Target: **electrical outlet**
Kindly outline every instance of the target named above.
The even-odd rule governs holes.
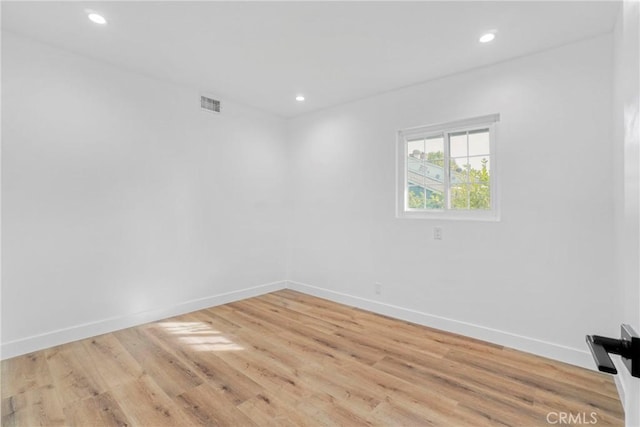
[[[375,294],[380,296],[382,288],[382,284],[377,282],[376,282],[374,286]]]
[[[442,227],[434,227],[433,230],[433,239],[436,240],[443,240],[443,231]]]

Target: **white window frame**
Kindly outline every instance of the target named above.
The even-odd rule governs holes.
[[[422,219],[436,219],[494,221],[500,221],[499,200],[497,148],[497,124],[500,118],[499,113],[451,122],[417,127],[397,131],[397,148],[396,152],[397,174],[397,193],[396,214],[397,218]],[[490,150],[489,156],[491,164],[490,183],[491,196],[490,200],[491,206],[489,210],[472,210],[448,209],[448,203],[450,188],[450,155],[449,134],[459,132],[479,129],[480,128],[489,128]],[[408,187],[407,176],[408,162],[407,141],[409,137],[432,137],[438,135],[442,135],[444,139],[444,159],[445,189],[444,193],[445,209],[417,209],[408,207]]]

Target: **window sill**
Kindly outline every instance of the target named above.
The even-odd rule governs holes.
[[[497,222],[501,220],[499,212],[494,211],[474,212],[463,212],[441,211],[425,212],[427,211],[404,211],[397,213],[396,218],[399,219],[413,219],[442,220],[465,221]]]

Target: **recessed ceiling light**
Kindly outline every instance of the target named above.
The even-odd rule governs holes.
[[[297,95],[295,99],[297,99],[295,100],[301,102],[305,100],[305,97],[302,95]]]
[[[493,41],[495,38],[495,33],[486,33],[479,38],[479,42],[483,43],[487,43]]]
[[[102,16],[96,13],[90,13],[88,16],[88,17],[92,22],[103,25],[107,23],[106,19]]]

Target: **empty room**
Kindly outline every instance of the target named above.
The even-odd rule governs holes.
[[[640,427],[640,2],[624,1],[103,1],[1,1],[1,412],[2,426],[522,426],[587,425]]]

